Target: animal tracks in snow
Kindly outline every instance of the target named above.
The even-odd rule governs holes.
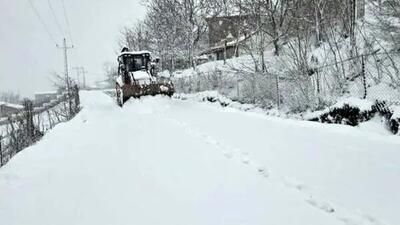
[[[269,173],[267,169],[263,167],[258,167],[257,170],[259,174],[267,178],[269,177]]]
[[[287,188],[295,190],[300,193],[307,197],[305,198],[305,202],[311,206],[326,213],[334,215],[338,220],[342,222],[346,225],[385,225],[374,217],[368,214],[360,212],[356,210],[347,208],[340,205],[336,205],[324,200],[321,196],[316,195],[317,191],[316,191],[304,184],[292,178],[285,178],[283,183]]]
[[[228,159],[236,159],[243,164],[254,168],[258,173],[264,177],[269,177],[269,171],[265,167],[261,166],[249,157],[249,153],[238,148],[233,147],[219,141],[211,136],[199,131],[194,129],[184,122],[169,118],[166,118],[170,121],[178,125],[183,128],[186,132],[194,137],[199,138],[206,142],[207,144],[211,145],[221,151],[224,157]]]
[[[284,181],[285,186],[289,188],[295,189],[299,191],[303,191],[309,188],[305,185],[301,183],[294,179],[290,178],[285,178]]]
[[[336,211],[335,210],[330,204],[326,202],[322,202],[313,198],[314,197],[311,197],[305,201],[310,204],[310,205],[322,210],[328,213],[332,213]]]
[[[318,197],[312,188],[292,178],[282,177],[275,177],[285,188],[294,190],[298,192],[304,200],[306,204],[309,204],[310,206],[329,214],[333,215],[339,221],[347,225],[385,225],[368,214],[358,212],[354,212],[357,210],[350,210],[341,206],[335,205]],[[235,159],[244,165],[252,168],[261,176],[268,179],[271,175],[269,170],[252,159],[248,152],[238,148],[233,147],[219,141],[211,136],[197,130],[184,122],[170,118],[166,118],[167,120],[176,124],[184,129],[189,134],[204,141],[210,145],[221,151],[222,155],[229,160]]]

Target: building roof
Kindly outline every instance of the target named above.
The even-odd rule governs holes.
[[[23,109],[24,107],[24,106],[17,104],[9,103],[5,102],[1,102],[0,100],[0,106],[5,106],[10,108],[19,109]]]
[[[226,47],[229,48],[235,47],[239,44],[245,41],[249,38],[253,36],[253,35],[258,32],[254,32],[249,35],[243,36],[242,36],[237,39],[235,39],[226,43]],[[223,43],[215,46],[213,46],[205,50],[200,52],[199,55],[203,55],[212,53],[220,51],[224,49],[225,47],[225,45]]]
[[[35,95],[52,95],[57,94],[57,91],[46,91],[44,92],[37,92],[33,94]]]

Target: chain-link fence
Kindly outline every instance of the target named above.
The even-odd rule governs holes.
[[[375,52],[375,53],[359,55],[348,59],[333,63],[314,69],[318,76],[322,75],[322,79],[319,79],[319,83],[322,92],[330,91],[332,85],[339,84],[338,90],[340,90],[344,96],[351,96],[376,101],[384,101],[396,104],[400,103],[400,63],[398,57],[400,53],[394,52],[379,53]]]
[[[216,69],[205,72],[198,72],[191,76],[182,77],[173,79],[177,92],[190,93],[211,90],[216,90],[234,100],[246,103],[253,103],[265,108],[275,107],[288,109],[293,112],[302,112],[306,110],[317,110],[328,106],[334,103],[341,97],[354,97],[376,101],[384,101],[390,104],[400,104],[400,62],[398,53],[376,53],[361,55],[331,62],[327,62],[322,65],[307,66],[303,69],[285,64],[281,64],[282,71],[274,72],[267,71],[255,72],[250,70],[225,67],[221,69]]]

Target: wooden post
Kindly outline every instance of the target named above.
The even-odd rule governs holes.
[[[199,91],[200,93],[201,87],[201,81],[200,80],[201,78],[199,73],[197,76],[197,88],[196,88],[198,93]]]
[[[227,41],[225,38],[224,43],[224,50],[223,54],[225,55],[223,55],[224,59],[224,64],[226,64],[227,56]]]
[[[320,84],[320,78],[319,71],[317,68],[316,73],[316,81],[317,89],[317,93],[318,107],[320,106],[321,100],[321,93],[320,95],[321,90],[319,89],[321,89]]]
[[[79,92],[79,88],[76,84],[74,87],[74,94],[75,110],[75,114],[79,111],[80,101]]]
[[[3,157],[2,144],[2,140],[3,138],[1,134],[0,136],[0,167],[3,166]]]
[[[239,80],[239,74],[235,75],[237,76],[236,79],[237,77],[236,82],[237,82],[236,85],[237,91],[236,89],[237,93],[237,100],[240,101],[240,89],[239,85],[240,81]]]
[[[28,142],[27,145],[33,144],[35,137],[34,131],[35,133],[33,118],[33,103],[29,100],[25,100],[24,103],[24,111],[26,129],[26,137]]]
[[[276,77],[276,86],[277,102],[277,107],[279,111],[280,108],[280,94],[279,79],[279,75],[277,72]]]

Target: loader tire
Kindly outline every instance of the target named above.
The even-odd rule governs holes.
[[[123,91],[119,84],[116,84],[116,101],[118,106],[122,107],[125,101],[126,101],[123,96]]]

